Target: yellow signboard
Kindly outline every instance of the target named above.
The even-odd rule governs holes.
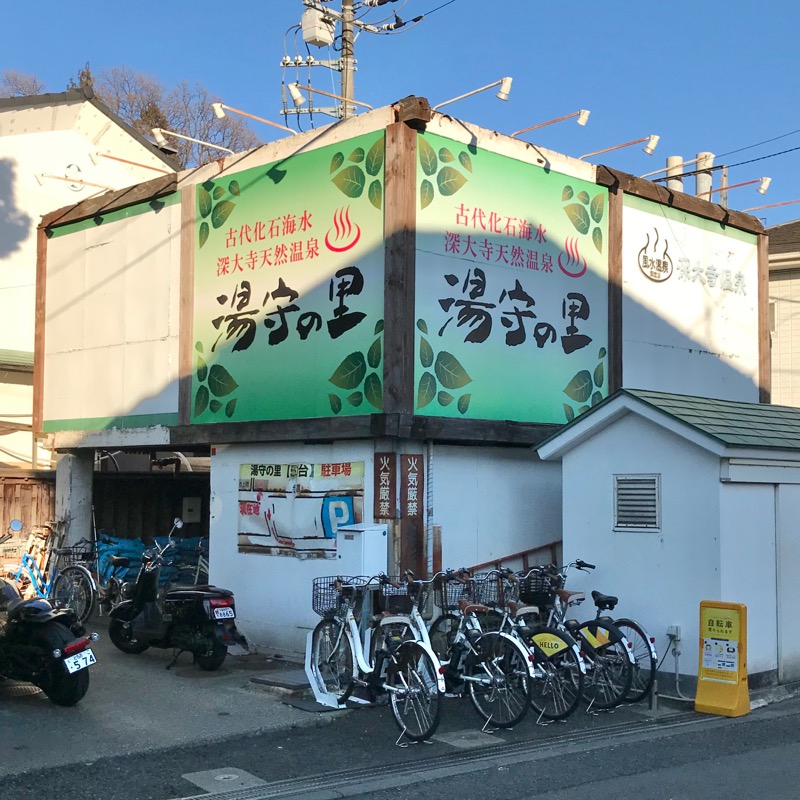
[[[746,657],[746,633],[747,629],[746,606],[742,604],[713,601],[702,601],[700,605],[700,625],[698,679],[695,707],[695,711],[733,717],[749,713],[750,709]]]

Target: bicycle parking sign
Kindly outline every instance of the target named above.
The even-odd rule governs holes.
[[[694,710],[728,716],[738,716],[748,713],[750,709],[747,677],[746,654],[746,606],[742,604],[708,601],[702,601],[700,607],[700,624],[698,684]]]

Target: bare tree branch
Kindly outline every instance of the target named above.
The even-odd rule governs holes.
[[[45,85],[34,76],[11,70],[4,70],[0,78],[0,97],[20,97],[40,94],[44,92]]]

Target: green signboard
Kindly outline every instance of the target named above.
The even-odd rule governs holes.
[[[591,183],[425,132],[418,135],[416,299],[415,414],[563,424],[607,396],[608,278],[608,190]]]
[[[209,180],[196,188],[194,312],[194,356],[191,421],[197,423],[303,418],[380,412],[382,405],[382,340],[384,299],[383,198],[384,132],[380,131],[331,146],[297,154],[281,161]]]

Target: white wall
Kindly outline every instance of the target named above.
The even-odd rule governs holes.
[[[436,445],[433,450],[433,473],[435,483],[433,501],[434,523],[442,525],[442,564],[444,568],[468,567],[559,540],[561,536],[561,467],[557,462],[541,462],[530,449],[483,448]]]
[[[775,405],[800,406],[800,330],[800,307],[796,299],[800,296],[800,271],[796,270],[771,271],[769,282],[769,303],[774,303],[775,321],[775,330],[771,335],[771,400]]]
[[[682,631],[681,673],[697,675],[700,600],[720,598],[720,565],[719,458],[635,415],[630,414],[573,449],[563,458],[563,545],[565,562],[580,558],[597,566],[591,574],[571,570],[567,588],[587,592],[587,599],[577,610],[576,617],[583,619],[594,616],[595,608],[589,592],[593,589],[621,598],[614,615],[636,618],[655,638],[660,657],[668,649],[667,626],[680,624]],[[614,474],[660,474],[661,480],[662,529],[658,532],[614,531],[613,480]],[[674,672],[674,658],[669,654],[662,669]],[[662,692],[669,693],[674,687],[662,686]]]
[[[748,627],[747,633],[748,672],[752,674],[774,670],[777,666],[777,649],[775,499],[776,487],[772,484],[724,483],[721,487],[721,583],[719,596],[704,599],[746,604]]]
[[[94,418],[178,412],[178,346],[180,287],[180,202],[155,212],[150,211],[57,236],[48,242],[47,288],[46,303],[44,420]]]
[[[392,449],[372,440],[365,442],[343,442],[327,445],[249,445],[216,447],[211,462],[210,580],[235,592],[240,629],[259,649],[298,654],[303,652],[307,632],[320,620],[311,609],[311,583],[313,578],[340,573],[337,561],[258,555],[237,552],[238,480],[240,463],[364,462],[364,523],[371,524],[373,504],[373,454]],[[538,463],[529,449],[435,446],[433,453],[433,523],[442,525],[443,565],[456,567],[470,565],[553,541],[560,531],[559,464]]]

